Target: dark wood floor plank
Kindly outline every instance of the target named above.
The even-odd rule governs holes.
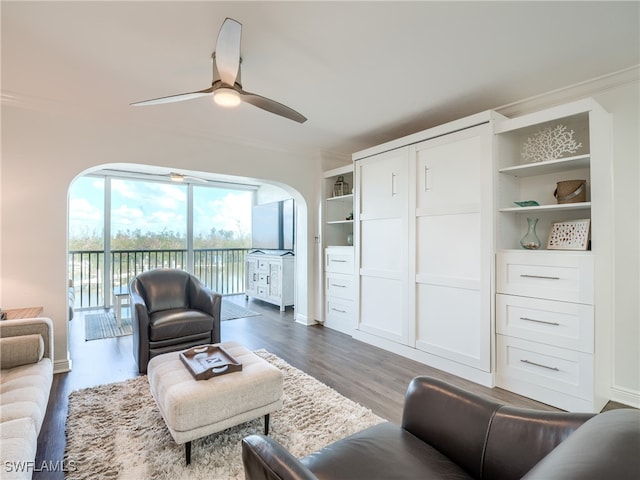
[[[487,388],[358,341],[345,334],[319,326],[307,326],[295,323],[291,308],[283,313],[276,307],[257,300],[246,301],[244,296],[233,296],[231,300],[262,315],[222,322],[221,331],[222,341],[238,341],[251,350],[265,349],[330,386],[343,395],[371,409],[380,416],[396,423],[401,421],[404,394],[410,380],[417,375],[431,375],[505,403],[521,407],[555,410],[551,407],[497,388]],[[84,314],[80,311],[70,323],[69,345],[73,367],[71,372],[55,375],[46,417],[38,440],[37,467],[44,461],[53,462],[63,460],[65,444],[65,425],[67,414],[68,396],[71,391],[101,384],[122,381],[139,375],[132,356],[132,336],[92,341],[84,341]],[[33,478],[62,480],[65,476],[60,472],[35,472]]]

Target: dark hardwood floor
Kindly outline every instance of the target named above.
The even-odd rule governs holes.
[[[404,394],[410,380],[416,375],[431,375],[510,405],[554,411],[554,408],[497,388],[487,388],[358,341],[345,334],[318,326],[305,326],[294,322],[292,309],[281,314],[278,308],[257,300],[246,301],[244,295],[228,298],[262,315],[222,322],[221,331],[222,341],[238,341],[251,350],[265,349],[330,386],[343,395],[369,408],[382,417],[396,423],[400,423]],[[78,312],[70,323],[69,346],[72,362],[72,372],[55,375],[47,412],[39,438],[36,466],[46,462],[63,461],[65,446],[65,427],[69,393],[74,390],[106,383],[122,381],[139,375],[132,355],[132,336],[90,341],[85,341],[83,312]],[[63,472],[34,472],[33,479],[64,479]]]

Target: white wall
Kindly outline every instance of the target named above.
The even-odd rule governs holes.
[[[306,206],[316,204],[318,193],[317,179],[321,176],[319,157],[296,155],[217,141],[205,138],[174,135],[170,132],[156,132],[138,128],[134,129],[70,115],[61,115],[3,105],[2,116],[2,169],[0,182],[1,204],[0,304],[4,308],[42,304],[45,316],[53,318],[56,371],[68,369],[67,346],[67,218],[68,188],[74,178],[91,168],[105,164],[122,163],[144,164],[249,177],[271,181],[281,186],[289,185],[299,209],[304,209],[306,214],[299,217],[297,253],[298,257],[296,314],[304,321],[313,319],[315,310],[315,259],[316,211]]]
[[[640,197],[639,193],[640,165],[640,121],[639,117],[640,95],[640,88],[638,82],[593,96],[604,108],[612,114],[613,150],[614,234],[614,340],[613,395],[620,401],[633,404],[640,408],[640,285],[638,273],[640,269],[640,259],[638,247],[640,243]]]

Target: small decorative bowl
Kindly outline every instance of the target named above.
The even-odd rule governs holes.
[[[539,204],[537,201],[533,200],[528,200],[526,201],[519,201],[513,202],[517,205],[521,207],[539,206]]]

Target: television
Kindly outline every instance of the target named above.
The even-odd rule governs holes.
[[[295,230],[294,219],[294,199],[289,199],[281,201],[252,206],[252,249],[277,250],[293,250],[294,246],[294,234]]]

